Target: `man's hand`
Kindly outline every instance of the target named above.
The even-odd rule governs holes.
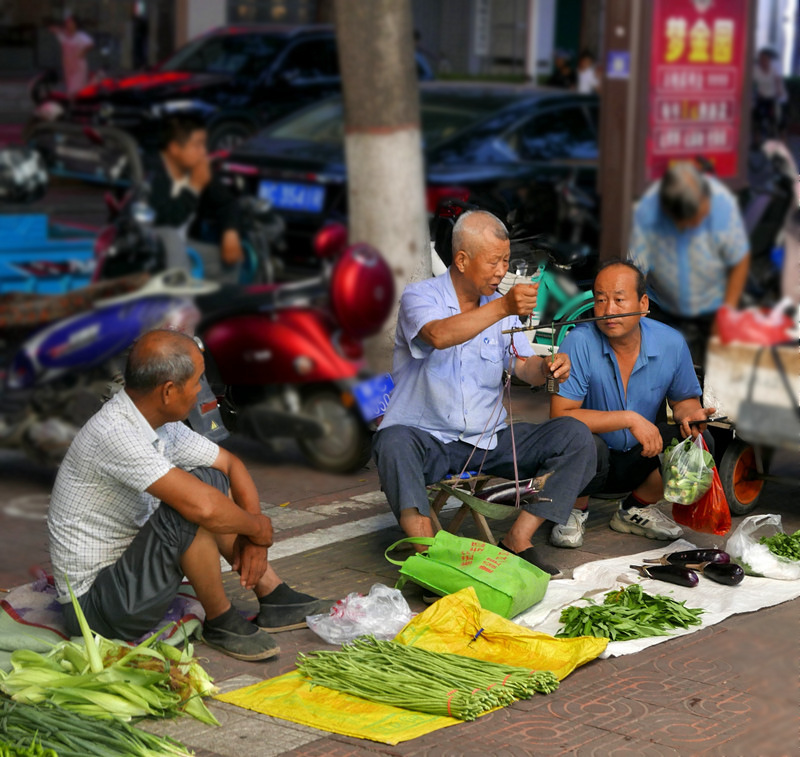
[[[228,229],[223,234],[221,242],[221,258],[223,263],[229,266],[234,265],[244,260],[244,254],[241,243],[240,235],[236,229]]]
[[[531,315],[536,306],[538,290],[538,284],[520,284],[513,285],[503,298],[503,302],[506,307],[508,315],[516,315],[522,317],[526,317]]]
[[[259,530],[257,534],[249,536],[249,540],[256,545],[268,548],[272,546],[273,542],[273,528],[270,518],[262,514],[252,516],[258,520]]]
[[[638,413],[634,413],[635,418],[629,429],[638,442],[642,444],[642,456],[647,457],[653,457],[662,452],[663,444],[661,434],[656,425],[652,423]]]
[[[571,366],[570,357],[565,353],[559,352],[550,357],[546,357],[542,358],[541,371],[546,380],[548,375],[552,375],[561,382],[565,381],[569,378]]]
[[[675,421],[679,425],[682,437],[686,438],[691,435],[694,439],[707,429],[707,420],[716,412],[716,408],[700,408],[692,412],[681,418],[675,417]],[[690,425],[690,422],[699,422],[694,425]]]
[[[239,535],[236,539],[233,546],[233,557],[232,566],[233,570],[239,573],[241,586],[246,589],[254,589],[258,581],[266,571],[268,563],[266,547],[256,545],[249,538]]]
[[[194,190],[199,193],[207,186],[211,179],[211,170],[210,163],[206,158],[199,161],[190,174],[189,183]]]

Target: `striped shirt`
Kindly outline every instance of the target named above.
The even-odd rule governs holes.
[[[84,594],[102,569],[116,562],[161,502],[145,490],[175,467],[189,470],[202,466],[210,466],[216,461],[219,447],[179,422],[165,424],[155,431],[123,390],[106,403],[85,425],[74,439],[59,469],[51,497],[48,518],[51,560],[60,602],[69,601],[65,575],[77,597]]]

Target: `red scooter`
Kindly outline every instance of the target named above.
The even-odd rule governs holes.
[[[363,355],[363,339],[378,332],[395,304],[392,271],[376,249],[366,244],[346,245],[347,230],[338,224],[324,227],[315,238],[315,251],[322,261],[322,275],[305,281],[242,287],[222,287],[217,293],[196,298],[203,317],[197,331],[205,346],[207,377],[217,397],[226,428],[264,442],[280,437],[293,437],[314,467],[333,472],[351,472],[363,466],[370,457],[371,421],[380,413],[374,402],[385,394],[388,377],[369,377]]]

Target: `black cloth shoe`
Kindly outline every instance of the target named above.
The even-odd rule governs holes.
[[[277,604],[261,602],[259,612],[253,621],[260,629],[271,632],[278,632],[292,630],[306,627],[306,616],[328,613],[335,602],[331,600],[314,599],[308,602],[289,604]]]
[[[235,611],[231,614],[226,612],[224,625],[215,625],[206,621],[203,625],[201,639],[207,645],[236,659],[247,661],[263,660],[276,656],[280,651],[279,647],[270,634],[248,621]]]
[[[564,577],[560,569],[541,560],[536,554],[534,547],[530,547],[518,553],[509,548],[501,541],[497,545],[504,550],[519,557],[547,573],[554,579]]]

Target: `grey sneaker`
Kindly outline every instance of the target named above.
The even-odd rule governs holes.
[[[650,539],[667,540],[679,538],[683,533],[682,528],[654,505],[646,507],[632,507],[627,510],[620,508],[615,512],[609,524],[611,529],[623,533],[629,533],[644,536]]]
[[[272,658],[280,652],[280,648],[270,634],[242,618],[242,626],[235,631],[224,628],[215,628],[204,624],[201,637],[202,641],[210,647],[236,659],[247,661],[254,661]]]
[[[262,603],[258,614],[254,620],[255,624],[264,631],[277,632],[292,630],[306,627],[306,616],[328,613],[336,601],[316,599],[308,602],[296,604],[270,604]]]
[[[562,548],[577,548],[583,545],[585,529],[585,523],[588,516],[588,511],[573,508],[565,525],[558,524],[553,527],[549,539],[550,543],[554,546]]]

